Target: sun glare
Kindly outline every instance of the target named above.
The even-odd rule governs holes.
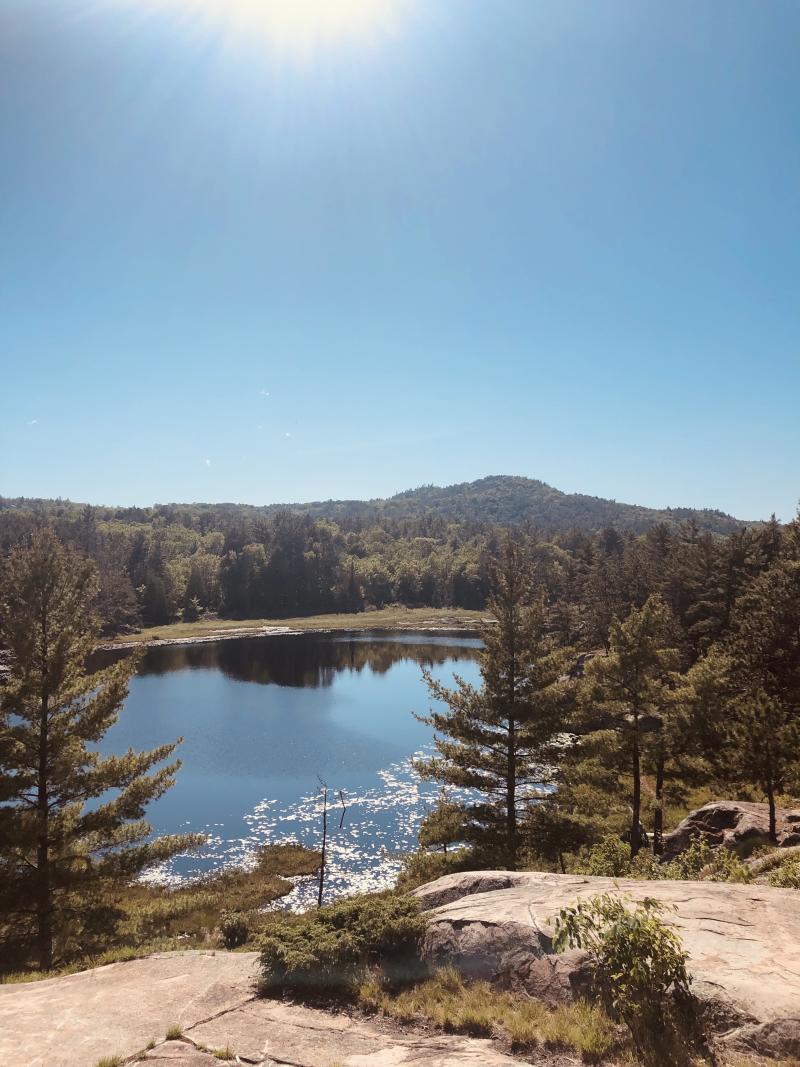
[[[261,35],[279,52],[296,54],[313,53],[323,46],[335,43],[360,39],[368,40],[383,37],[395,28],[400,9],[407,0],[160,0],[160,6],[168,6],[181,9],[183,14],[218,23],[223,33],[248,36]]]

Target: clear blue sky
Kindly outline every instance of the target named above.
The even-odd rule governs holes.
[[[0,0],[0,492],[127,504],[174,500],[266,502],[383,495],[424,483],[448,484],[493,473],[528,474],[561,488],[650,505],[716,506],[744,517],[793,516],[800,493],[800,5],[794,0],[549,0],[378,0],[367,24],[286,27],[286,0]]]

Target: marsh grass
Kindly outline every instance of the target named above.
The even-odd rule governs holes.
[[[233,869],[220,872],[188,885],[169,890],[156,886],[138,885],[130,888],[124,900],[126,918],[121,934],[133,943],[151,940],[156,934],[181,939],[177,947],[196,947],[205,945],[216,936],[223,913],[237,912],[245,919],[250,943],[257,940],[266,918],[262,908],[292,891],[293,884],[288,878],[315,874],[319,865],[319,855],[297,844],[274,845],[262,849],[252,870]]]
[[[31,970],[0,975],[0,983],[15,984],[59,977],[91,968],[141,958],[154,952],[196,948],[219,944],[219,924],[224,911],[238,911],[246,919],[249,941],[240,947],[247,950],[258,940],[268,917],[263,908],[289,892],[294,886],[288,878],[316,874],[320,855],[295,844],[269,846],[262,849],[252,870],[227,870],[175,889],[136,883],[120,891],[112,903],[122,914],[113,938],[120,942],[99,955],[83,955],[47,972]]]

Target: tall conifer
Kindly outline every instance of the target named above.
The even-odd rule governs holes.
[[[477,688],[457,677],[454,691],[424,674],[431,697],[445,703],[448,708],[419,718],[435,728],[437,756],[416,762],[419,772],[426,778],[475,791],[476,799],[466,804],[466,835],[483,858],[504,863],[510,869],[516,869],[521,845],[519,824],[522,811],[540,795],[541,786],[550,778],[559,750],[558,742],[562,691],[558,681],[564,671],[565,655],[548,631],[545,602],[531,597],[530,574],[519,545],[509,537],[495,568],[489,610],[492,620],[482,630],[485,646],[481,656],[482,687]]]
[[[586,667],[585,691],[592,715],[599,711],[608,717],[625,740],[632,779],[630,845],[632,858],[641,848],[641,791],[645,720],[649,718],[659,737],[663,737],[664,720],[676,703],[680,680],[677,672],[682,664],[683,654],[679,648],[674,617],[660,596],[653,593],[641,609],[634,608],[624,622],[616,621],[611,625],[608,654],[594,658]]]
[[[6,941],[11,941],[19,959],[34,955],[41,969],[49,969],[62,955],[67,942],[77,951],[114,913],[111,892],[149,867],[199,843],[195,835],[178,835],[151,839],[151,828],[143,819],[146,805],[173,785],[179,761],[157,767],[173,754],[176,744],[166,744],[148,752],[102,757],[94,748],[117,719],[137,659],[131,657],[92,674],[85,667],[100,632],[92,607],[99,586],[93,565],[62,545],[52,531],[45,529],[34,534],[29,547],[16,546],[7,557],[0,599],[0,638],[12,654],[9,683],[0,692],[0,913]]]

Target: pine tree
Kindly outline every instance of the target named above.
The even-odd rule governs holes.
[[[756,785],[766,795],[769,811],[769,839],[777,844],[776,810],[776,795],[784,790],[790,783],[795,786],[800,782],[798,755],[800,751],[800,715],[796,710],[763,690],[758,690],[736,700],[731,708],[732,714],[728,724],[730,744],[728,750],[731,756],[729,768],[743,780]]]
[[[29,547],[14,547],[7,560],[0,603],[0,638],[11,653],[11,674],[0,701],[0,913],[23,959],[33,951],[41,969],[50,969],[70,937],[80,950],[91,933],[112,919],[110,890],[129,881],[150,866],[198,844],[194,834],[151,839],[151,827],[142,819],[147,803],[163,794],[173,784],[179,761],[157,768],[177,747],[168,743],[148,752],[102,758],[93,748],[116,720],[137,661],[132,657],[95,673],[87,673],[86,664],[100,631],[90,609],[98,590],[94,566],[62,545],[49,529],[35,533]]]
[[[679,682],[678,672],[683,656],[678,644],[674,617],[660,595],[654,593],[641,609],[634,608],[624,622],[616,621],[611,625],[608,655],[595,657],[586,667],[584,695],[594,715],[599,711],[611,720],[626,742],[632,781],[630,844],[631,856],[635,857],[641,846],[641,795],[644,728],[649,718],[651,728],[662,732],[665,718],[675,703]]]
[[[562,727],[563,692],[558,682],[564,671],[565,655],[548,631],[545,602],[531,599],[529,573],[519,545],[509,537],[495,571],[489,611],[494,621],[484,626],[480,669],[483,683],[479,689],[456,677],[457,689],[449,689],[423,672],[431,697],[447,704],[447,710],[419,718],[435,728],[438,755],[415,764],[423,777],[477,792],[478,799],[466,804],[466,836],[484,860],[494,858],[515,870],[521,849],[520,814],[539,797],[542,784],[549,780],[559,753],[558,737]]]
[[[770,809],[770,837],[775,840],[775,793],[782,790],[788,782],[800,784],[800,762],[797,757],[800,740],[800,562],[781,560],[755,580],[736,604],[731,634],[725,646],[725,661],[732,699],[729,722],[729,747],[733,767],[738,769],[743,779],[764,789]]]
[[[464,840],[467,815],[464,803],[450,799],[444,787],[440,792],[435,805],[423,818],[417,835],[420,846],[425,849],[440,848],[445,856],[449,846],[456,845]]]

